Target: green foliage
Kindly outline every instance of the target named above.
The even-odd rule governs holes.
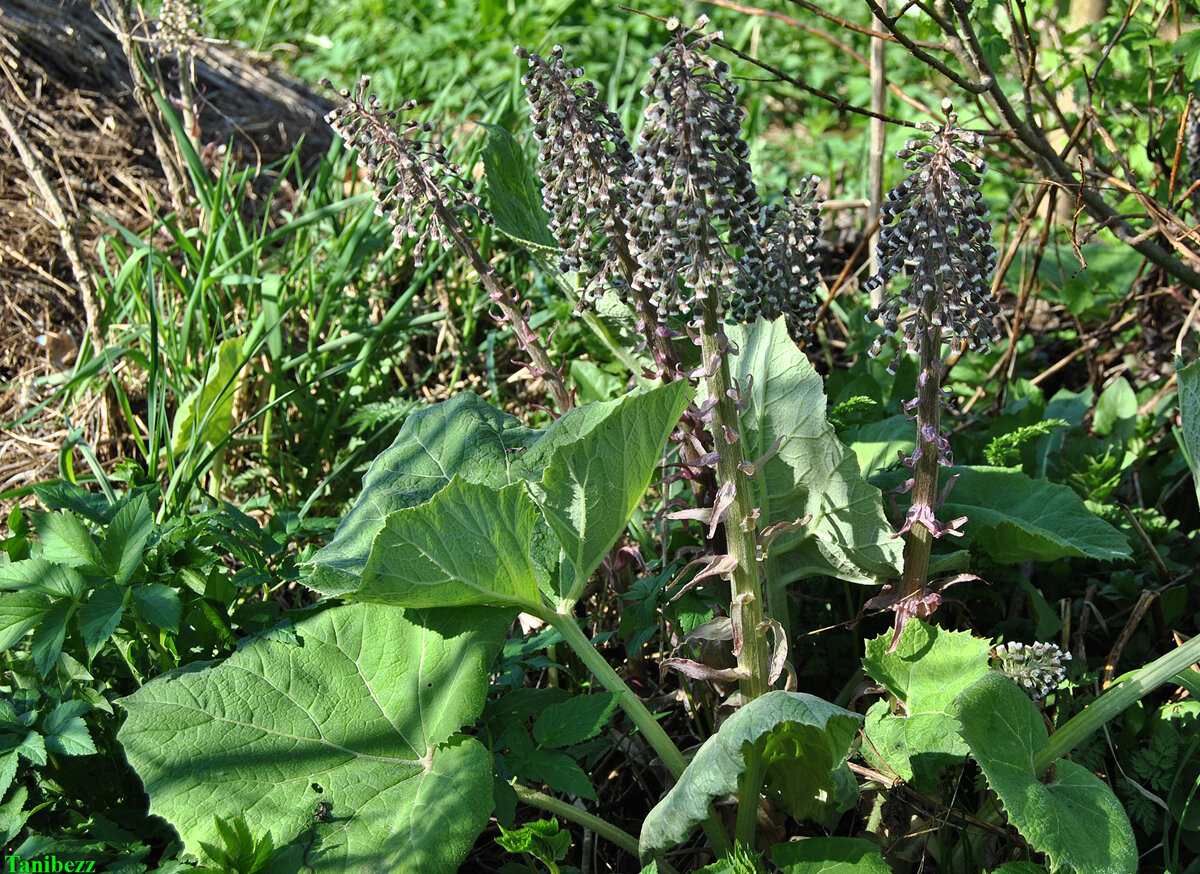
[[[771,861],[786,874],[886,874],[891,870],[884,861],[879,846],[868,840],[862,839],[834,837],[816,837],[777,845],[770,850]]]
[[[990,672],[956,698],[962,735],[1004,807],[1010,821],[1033,846],[1047,854],[1051,872],[1065,867],[1092,872],[1126,872],[1137,868],[1137,849],[1128,817],[1109,786],[1085,768],[1062,758],[1054,762],[1047,783],[1031,767],[1034,755],[1047,743],[1047,733],[1040,711],[1011,680]]]
[[[266,869],[276,851],[269,831],[258,840],[252,836],[243,817],[238,817],[225,821],[213,816],[213,824],[221,841],[221,845],[199,842],[204,854],[214,862],[219,870],[228,874],[255,874]]]
[[[631,130],[640,107],[633,78],[660,39],[658,22],[591,3],[318,4],[307,0],[254,0],[212,10],[218,31],[297,50],[293,70],[353,78],[377,71],[376,88],[418,98],[431,118],[451,107],[467,122],[455,151],[483,171],[482,192],[500,230],[469,228],[494,273],[517,284],[534,328],[558,327],[553,351],[583,404],[544,427],[512,413],[510,330],[481,327],[490,303],[474,270],[445,255],[418,272],[370,210],[338,150],[302,175],[298,154],[266,172],[203,166],[163,94],[159,104],[187,157],[195,214],[161,215],[141,234],[117,227],[100,245],[101,354],[88,349],[43,408],[111,392],[135,457],[116,462],[72,428],[59,459],[63,482],[36,488],[44,510],[14,509],[0,547],[0,839],[23,858],[63,851],[108,861],[108,870],[177,872],[199,861],[225,871],[456,870],[493,814],[503,823],[495,842],[533,867],[570,872],[571,835],[556,819],[530,821],[528,804],[567,820],[595,807],[616,824],[598,843],[657,853],[644,871],[695,870],[694,826],[705,825],[714,873],[767,871],[756,838],[783,832],[800,838],[769,850],[783,872],[914,870],[932,858],[944,870],[1145,870],[1187,871],[1200,828],[1195,707],[1166,694],[1107,712],[1108,736],[1040,774],[1031,765],[1089,700],[1098,652],[1143,663],[1172,631],[1194,634],[1195,502],[1200,493],[1200,370],[1178,363],[1178,396],[1135,335],[1166,330],[1187,350],[1186,293],[1080,212],[1066,237],[1024,198],[1039,182],[1001,137],[990,143],[1009,159],[984,185],[994,216],[1018,217],[1014,267],[997,290],[1027,306],[1002,354],[963,352],[946,373],[962,414],[950,439],[959,478],[938,516],[967,516],[963,538],[939,541],[934,573],[978,573],[942,594],[937,626],[912,618],[895,645],[862,587],[893,579],[902,561],[890,491],[909,475],[896,458],[914,447],[903,404],[915,392],[915,366],[891,375],[864,354],[877,331],[846,284],[830,297],[818,340],[799,351],[779,323],[728,327],[740,403],[736,439],[757,531],[780,525],[760,547],[772,623],[735,629],[722,532],[710,541],[676,519],[726,483],[674,480],[670,444],[692,390],[646,385],[632,310],[607,293],[594,313],[571,317],[586,276],[554,276],[556,257],[521,121],[512,44],[568,43]],[[1049,9],[1030,7],[1043,77],[1011,81],[1018,46],[1002,3],[967,10],[1006,92],[1034,80],[1076,97],[1064,118],[1082,155],[1165,204],[1191,183],[1170,159],[1200,44],[1189,31],[1165,46],[1155,8],[1121,9],[1072,34]],[[824,39],[775,19],[710,8],[727,40],[842,101],[830,105],[794,84],[738,67],[764,199],[798,173],[823,172],[835,200],[866,195],[867,123],[844,107],[868,105],[869,83],[845,67],[869,47],[857,30]],[[990,640],[1044,639],[1067,628],[1082,672],[1040,708],[986,667]],[[813,695],[773,691],[748,703],[732,688],[734,651],[769,638],[773,672],[844,704],[858,684],[852,652],[886,695],[866,710],[860,751],[851,748],[861,718]],[[889,43],[888,80],[928,107],[956,88]],[[857,794],[847,755],[909,785],[876,792],[869,820],[840,815]],[[998,863],[1014,849],[976,824],[1008,818],[1035,861]],[[1098,186],[1142,236],[1146,202],[1112,186]],[[709,803],[737,795],[736,845],[732,849]],[[718,683],[657,670],[662,658],[684,654]],[[902,22],[915,39],[945,41],[941,25],[912,13]],[[1154,610],[1112,645],[1136,599],[1153,590]],[[907,806],[915,789],[949,826],[908,834],[930,811]],[[821,7],[858,25],[884,26],[847,0]],[[313,510],[341,521],[309,563],[300,546],[332,525]],[[885,113],[910,122],[926,114],[889,96]],[[1027,113],[1042,127],[1059,123],[1034,92]],[[653,3],[646,11],[690,19],[694,9]],[[685,370],[712,367],[681,340]],[[306,610],[300,574],[327,601]],[[836,263],[852,255],[842,238],[826,254]],[[344,504],[372,456],[355,505]],[[1112,112],[1083,113],[1093,94]],[[686,634],[716,618],[701,643]],[[971,787],[972,757],[988,781]]]
[[[915,619],[907,623],[894,651],[889,653],[890,633],[867,641],[863,665],[868,675],[887,689],[894,701],[880,701],[873,704],[866,715],[864,757],[886,773],[895,773],[922,791],[932,791],[942,768],[962,761],[969,750],[958,734],[952,703],[956,696],[987,673],[989,642],[964,633],[948,632]]]
[[[710,801],[739,789],[739,778],[755,759],[766,755],[766,773],[758,777],[765,780],[771,796],[798,818],[823,816],[827,799],[852,803],[857,790],[851,787],[849,800],[845,796],[846,789],[854,785],[844,764],[861,717],[808,694],[772,691],[740,708],[701,747],[679,781],[645,819],[640,838],[641,855],[656,855],[684,839],[705,816]]]
[[[258,638],[218,665],[191,666],[147,684],[120,703],[128,715],[119,737],[151,800],[151,810],[174,824],[188,850],[214,840],[212,817],[243,817],[250,832],[279,835],[279,863],[298,868],[303,857],[315,871],[344,871],[348,859],[369,859],[394,871],[454,871],[486,822],[490,809],[491,766],[486,749],[476,740],[457,733],[482,710],[487,671],[510,617],[482,610],[412,611],[361,605],[319,609],[294,622],[295,642]],[[317,840],[302,849],[299,840],[315,802],[333,803],[337,818],[313,826]],[[165,747],[160,740],[165,731],[175,739]]]
[[[1050,419],[1033,424],[1020,427],[1013,431],[996,436],[985,449],[984,455],[988,465],[996,467],[1011,467],[1020,464],[1022,450],[1037,438],[1051,434],[1057,430],[1070,426],[1064,419]]]
[[[556,820],[537,820],[523,824],[519,829],[510,830],[500,826],[500,836],[495,839],[496,843],[508,852],[524,854],[541,862],[553,874],[558,874],[560,867],[556,864],[565,858],[571,844],[571,836],[569,832],[561,830]]]

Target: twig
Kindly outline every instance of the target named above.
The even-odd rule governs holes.
[[[747,6],[728,0],[710,0],[711,4],[736,11],[748,16],[767,17],[778,21],[790,27],[795,27],[826,41],[862,65],[870,68],[871,62],[852,47],[826,32],[778,12]],[[886,87],[900,99],[919,111],[931,115],[931,110],[919,101],[909,95],[897,85],[888,83]],[[888,34],[878,34],[879,39],[872,37],[872,43],[889,41]],[[882,112],[883,108],[872,105],[872,110]]]

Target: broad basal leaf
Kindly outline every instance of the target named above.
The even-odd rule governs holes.
[[[769,324],[761,319],[749,326],[726,326],[730,340],[741,348],[732,365],[749,407],[742,415],[741,440],[747,460],[753,463],[781,439],[779,450],[750,481],[754,506],[761,507],[760,530],[776,523],[790,522],[811,514],[812,520],[797,532],[781,535],[770,544],[769,559],[785,584],[815,574],[829,575],[852,582],[870,584],[881,578],[897,576],[903,549],[884,515],[880,491],[863,480],[855,455],[840,442],[825,417],[826,401],[821,378],[791,340],[782,319]]]
[[[972,543],[1002,563],[1011,564],[1027,561],[1049,561],[1066,557],[1086,557],[1105,560],[1128,559],[1132,553],[1125,537],[1112,526],[1089,511],[1076,493],[1069,487],[1029,477],[1019,470],[982,467],[954,467],[950,473],[960,475],[938,517],[947,520],[966,515],[963,543]]]
[[[376,537],[358,589],[346,596],[356,600],[410,607],[447,607],[474,604],[512,605],[526,610],[541,602],[530,547],[538,512],[521,482],[498,489],[457,478],[425,504],[391,513]]]
[[[380,871],[438,874],[455,871],[488,819],[491,808],[492,756],[477,740],[454,734],[477,717],[484,702],[487,674],[512,615],[484,609],[409,611],[375,605],[351,605],[327,609],[294,622],[301,646],[258,638],[218,665],[188,667],[152,681],[121,702],[129,715],[118,735],[150,798],[150,810],[175,826],[188,852],[199,853],[200,842],[219,843],[213,820],[243,817],[254,836],[270,832],[281,851],[271,871],[357,872]],[[312,814],[318,801],[330,806],[331,822],[315,822]]]
[[[306,585],[327,595],[341,595],[357,588],[374,540],[389,513],[426,502],[447,485],[456,473],[466,481],[500,487],[523,478],[512,469],[523,451],[543,435],[523,426],[517,419],[494,408],[472,393],[462,393],[446,402],[410,414],[392,445],[375,459],[363,480],[362,491],[354,506],[339,525],[333,539],[314,556]]]
[[[594,403],[561,417],[549,431],[545,440],[529,452],[534,466],[539,458],[547,458],[542,479],[529,485],[549,525],[563,547],[574,574],[564,574],[571,589],[559,593],[569,600],[576,600],[588,578],[623,531],[634,509],[643,497],[669,437],[686,405],[686,383],[679,381],[612,401]],[[574,440],[565,435],[578,434]]]
[[[693,828],[705,818],[711,800],[736,791],[739,776],[746,768],[745,747],[754,746],[773,760],[768,768],[766,785],[793,815],[805,817],[838,794],[837,771],[842,770],[862,717],[809,694],[776,690],[757,698],[738,710],[703,744],[675,786],[647,817],[641,830],[639,850],[642,856],[656,855],[685,840]],[[784,743],[771,744],[776,737]]]
[[[1137,847],[1127,815],[1110,787],[1087,769],[1064,759],[1057,760],[1047,783],[1039,780],[1032,766],[1034,755],[1049,742],[1044,720],[1036,705],[1010,679],[991,671],[957,698],[962,735],[1005,808],[1011,822],[1034,848],[1047,854],[1051,872],[1067,868],[1090,874],[1127,874],[1138,869]]]

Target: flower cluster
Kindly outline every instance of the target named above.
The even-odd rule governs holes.
[[[1071,654],[1054,644],[1036,642],[1031,645],[1015,642],[1008,642],[995,648],[992,655],[999,662],[998,669],[1019,684],[1035,700],[1039,700],[1052,691],[1066,678],[1066,662],[1071,661]]]
[[[155,56],[159,58],[187,54],[197,54],[204,40],[201,30],[202,22],[199,4],[196,0],[163,0],[159,18],[153,22],[151,43]]]
[[[728,77],[728,66],[705,53],[722,33],[703,33],[709,21],[702,15],[690,29],[673,18],[666,24],[672,40],[652,60],[648,82],[641,92],[649,100],[629,187],[633,208],[627,240],[638,266],[630,282],[635,292],[646,292],[662,320],[674,313],[696,318],[699,301],[713,282],[723,289],[735,285],[739,264],[728,254],[722,231],[728,228],[728,243],[751,253],[757,251],[756,225],[762,210],[751,173],[748,147],[741,135],[743,112],[736,102],[739,89]],[[749,267],[758,267],[752,255]]]
[[[582,78],[585,70],[566,66],[561,46],[553,47],[549,61],[518,46],[513,53],[527,60],[531,71],[523,77],[536,139],[542,144],[539,153],[539,175],[543,183],[543,205],[551,217],[549,227],[563,252],[560,266],[563,272],[581,270],[594,277],[601,272],[606,260],[598,251],[603,240],[625,235],[622,213],[627,202],[625,180],[634,161],[631,147],[618,117],[598,95],[597,85]]]
[[[982,145],[982,136],[956,128],[957,118],[948,101],[943,102],[947,120],[939,130],[926,123],[933,135],[928,142],[909,141],[898,154],[912,174],[888,194],[882,209],[879,249],[879,272],[865,283],[866,292],[881,286],[908,265],[911,282],[867,315],[871,321],[883,317],[885,333],[878,338],[870,353],[877,356],[886,337],[898,331],[902,306],[928,312],[927,320],[947,337],[965,342],[970,349],[980,349],[1000,338],[993,319],[1000,310],[990,295],[990,279],[996,258],[987,211],[978,187],[987,165],[973,151]],[[917,353],[926,317],[909,318],[903,329],[908,351]]]
[[[795,193],[785,193],[782,204],[771,204],[764,209],[757,230],[757,246],[743,261],[744,290],[731,304],[730,319],[745,324],[759,314],[769,321],[784,315],[791,336],[797,341],[809,337],[818,308],[817,293],[820,287],[819,244],[821,235],[820,202],[817,192],[818,179],[814,176],[804,181]]]
[[[366,181],[374,186],[377,214],[388,218],[392,225],[394,244],[399,247],[406,236],[415,238],[414,263],[419,267],[431,239],[449,247],[455,244],[452,214],[470,205],[484,221],[491,221],[461,169],[448,158],[444,146],[427,138],[434,128],[431,124],[401,119],[401,113],[415,109],[415,101],[409,101],[396,110],[384,110],[376,94],[367,95],[368,77],[363,77],[354,91],[344,90],[340,92],[346,103],[330,112],[325,119],[349,147],[358,151],[358,164],[366,170]],[[324,78],[320,84],[329,89],[333,86]]]

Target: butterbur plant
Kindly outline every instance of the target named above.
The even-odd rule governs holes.
[[[912,620],[866,643],[864,670],[887,693],[864,716],[794,688],[788,587],[821,576],[865,586],[900,577],[909,616],[933,604],[925,591],[930,541],[959,527],[938,521],[938,467],[951,461],[940,423],[946,350],[978,348],[996,337],[988,285],[994,254],[980,192],[979,138],[957,128],[954,116],[902,153],[914,173],[888,198],[878,286],[908,268],[911,279],[874,314],[920,358],[916,422],[906,556],[883,510],[883,499],[827,422],[822,381],[797,345],[813,328],[820,219],[814,179],[779,198],[761,196],[753,181],[735,81],[713,53],[721,38],[702,17],[691,27],[674,19],[646,80],[644,126],[633,138],[560,47],[543,56],[522,48],[541,185],[508,132],[489,127],[484,196],[476,196],[427,123],[405,121],[359,86],[329,118],[363,163],[397,239],[454,247],[469,262],[555,399],[558,417],[538,430],[467,392],[415,412],[366,474],[359,499],[311,562],[305,584],[325,597],[282,629],[247,641],[223,662],[179,670],[126,698],[120,739],[158,814],[176,827],[188,853],[216,842],[212,821],[240,818],[255,847],[275,847],[271,870],[345,871],[360,866],[432,874],[455,871],[494,815],[504,829],[500,844],[556,867],[573,839],[556,821],[584,829],[664,874],[694,862],[698,827],[711,857],[766,871],[762,850],[782,869],[851,857],[882,871],[881,846],[896,843],[880,826],[877,845],[837,835],[783,844],[783,834],[830,835],[860,798],[849,760],[860,747],[877,785],[890,773],[935,795],[942,772],[973,756],[1029,844],[1082,871],[1123,871],[1133,840],[1110,790],[1093,775],[1059,758],[1069,747],[1046,737],[1041,711],[1009,676],[1040,693],[1059,679],[1065,658],[1046,647],[1022,650]],[[513,289],[502,284],[468,230],[479,219],[518,241],[553,240],[589,315],[633,325],[629,392],[579,407]],[[685,676],[689,712],[660,713],[613,664],[597,623],[594,577],[603,564],[624,564],[660,581],[638,612],[687,595],[705,614],[647,658],[665,687]],[[620,756],[628,755],[650,810],[632,824],[586,810],[602,793],[586,769],[602,767],[606,782],[623,779]],[[1107,848],[1039,831],[1028,812],[1053,808],[1113,837]],[[628,531],[638,510],[656,523],[655,534]],[[722,693],[693,696],[694,681],[717,681]],[[1051,767],[1069,780],[1048,787],[1038,780]],[[528,806],[557,820],[519,823]],[[995,801],[985,797],[973,817],[991,816]],[[995,729],[996,702],[1012,719]]]
[[[938,468],[952,466],[950,444],[941,427],[941,410],[952,407],[943,384],[946,353],[982,349],[1000,337],[993,320],[1000,310],[991,295],[991,276],[996,260],[987,209],[979,189],[986,166],[978,153],[983,138],[957,127],[957,116],[948,100],[942,104],[947,119],[940,128],[924,123],[932,135],[927,142],[909,141],[898,154],[911,174],[886,196],[880,223],[879,272],[866,282],[866,291],[882,286],[906,271],[908,281],[867,314],[869,319],[882,319],[884,331],[872,345],[871,355],[879,355],[887,337],[901,332],[903,346],[889,366],[893,373],[904,350],[918,357],[917,395],[904,408],[917,421],[916,450],[901,460],[913,474],[900,488],[912,491],[912,502],[899,533],[908,535],[903,573],[895,601],[897,640],[909,616],[931,614],[940,600],[939,593],[927,591],[930,549],[934,538],[959,535],[965,517],[940,522],[935,514],[953,485],[953,478],[939,491]]]
[[[325,120],[358,152],[360,165],[367,171],[367,183],[373,185],[378,214],[386,216],[392,224],[395,243],[400,247],[406,237],[416,238],[415,261],[420,264],[430,241],[456,247],[474,268],[501,314],[497,320],[511,324],[521,348],[533,359],[528,368],[533,376],[545,378],[559,411],[569,410],[573,403],[560,372],[535,333],[513,292],[496,279],[493,267],[487,263],[468,234],[460,215],[470,209],[485,223],[491,220],[461,169],[448,158],[444,145],[431,141],[432,124],[403,119],[405,113],[415,109],[415,103],[407,103],[397,110],[385,110],[377,96],[368,92],[369,80],[364,76],[353,91],[341,91],[345,106],[331,111]],[[321,80],[326,88],[332,87],[328,80]]]

